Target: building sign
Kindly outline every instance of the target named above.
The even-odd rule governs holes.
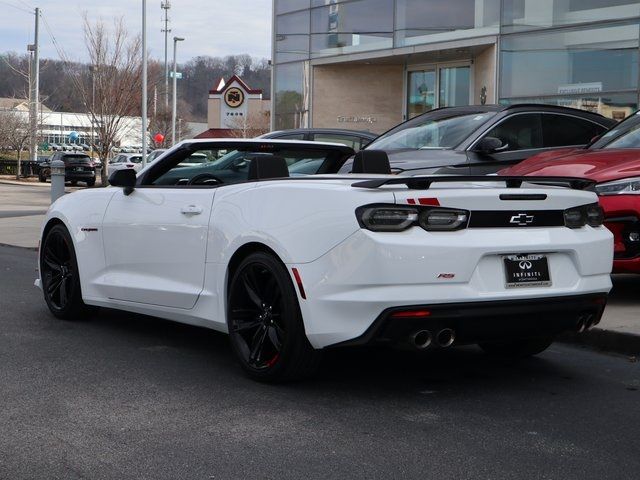
[[[245,96],[244,92],[240,89],[236,87],[233,87],[226,90],[224,94],[224,100],[227,106],[234,109],[238,108],[242,106],[244,102]]]
[[[567,95],[580,94],[589,94],[598,93],[602,92],[603,88],[602,82],[592,82],[590,83],[583,83],[563,85],[559,86],[558,91],[559,94]]]
[[[219,130],[233,130],[246,129],[247,123],[250,117],[253,117],[256,112],[263,112],[268,109],[268,105],[265,110],[265,102],[262,98],[262,90],[250,88],[240,77],[234,75],[228,81],[223,78],[221,78],[216,88],[209,91],[209,109],[208,116],[210,129]],[[213,119],[219,119],[219,122]]]
[[[364,123],[373,124],[378,122],[377,117],[369,115],[364,116],[337,116],[337,123]]]
[[[221,128],[230,129],[240,129],[248,113],[248,109],[247,94],[240,84],[232,83],[222,93],[222,99],[220,124]]]

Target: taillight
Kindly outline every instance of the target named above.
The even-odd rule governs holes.
[[[396,231],[402,231],[414,225],[418,218],[418,209],[388,206],[389,207],[373,207],[363,209],[358,216],[361,226],[373,231],[385,231],[389,232]]]
[[[460,210],[454,210],[435,208],[433,209],[429,209],[420,214],[420,224],[425,230],[432,231],[450,231],[465,228],[468,222],[469,217],[468,212]]]
[[[132,164],[126,164],[126,167],[128,168],[132,168],[135,166]]]
[[[435,207],[409,207],[393,205],[370,205],[361,207],[356,210],[356,216],[361,227],[372,231],[385,232],[399,232],[415,226],[419,226],[428,231],[453,231],[462,229],[467,227],[469,219],[469,212],[463,210]]]
[[[603,225],[604,219],[604,212],[602,208],[599,204],[595,203],[564,210],[564,214],[565,226],[569,228],[580,228],[586,225],[593,227],[598,227]]]

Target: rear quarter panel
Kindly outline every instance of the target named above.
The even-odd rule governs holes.
[[[273,181],[255,184],[251,187],[238,190],[221,188],[216,195],[211,219],[207,261],[214,263],[227,263],[238,248],[248,243],[257,242],[264,244],[276,252],[284,263],[309,263],[320,257],[360,229],[354,212],[358,206],[377,202],[394,203],[395,199],[392,192],[361,190],[333,181],[319,181],[312,183],[305,181]]]

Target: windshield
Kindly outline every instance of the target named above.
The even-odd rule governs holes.
[[[482,112],[445,117],[431,117],[427,114],[419,118],[424,121],[402,125],[377,139],[367,146],[367,149],[393,150],[412,149],[453,149],[466,139],[475,131],[495,115],[495,112]]]
[[[640,111],[635,114],[630,116],[612,128],[590,146],[589,149],[617,149],[640,148]]]

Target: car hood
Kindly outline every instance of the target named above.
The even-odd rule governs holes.
[[[617,150],[611,149],[591,150],[578,149],[572,150],[557,151],[555,156],[547,153],[532,157],[512,167],[500,171],[499,175],[510,175],[570,176],[590,179],[599,182],[603,182],[636,176],[640,176],[640,149],[623,149]]]

